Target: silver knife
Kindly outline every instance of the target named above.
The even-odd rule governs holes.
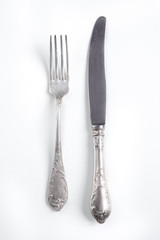
[[[107,186],[105,178],[105,174],[103,154],[104,142],[105,121],[106,109],[106,82],[105,77],[104,54],[104,43],[105,35],[106,17],[99,17],[96,22],[93,29],[90,45],[89,58],[89,89],[90,111],[91,121],[93,133],[94,153],[94,166],[93,187],[90,204],[92,214],[96,220],[100,223],[104,223],[111,211],[109,195]]]

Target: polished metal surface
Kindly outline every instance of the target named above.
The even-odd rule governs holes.
[[[102,17],[98,18],[94,26],[93,30],[90,44],[89,59],[89,91],[90,107],[91,121],[93,125],[101,125],[105,124],[106,106],[106,84],[105,77],[104,56],[104,47],[105,29],[106,21],[105,17]]]
[[[104,135],[105,123],[106,101],[106,83],[105,79],[104,56],[104,49],[105,27],[106,21],[105,17],[101,17],[97,19],[94,27],[91,39],[90,47],[89,64],[89,88],[90,106],[91,120],[93,133],[94,155],[94,166],[93,187],[90,204],[92,214],[96,220],[100,223],[104,223],[110,214],[111,210],[109,195],[105,177],[105,171],[103,154],[104,144]]]
[[[62,158],[61,139],[61,105],[63,96],[68,93],[69,89],[68,86],[69,74],[68,51],[67,35],[66,37],[65,35],[65,55],[64,53],[63,46],[63,39],[61,35],[60,38],[60,65],[58,61],[58,55],[57,38],[58,37],[54,36],[54,60],[53,62],[52,40],[52,36],[50,36],[50,73],[49,88],[49,92],[55,97],[57,105],[57,123],[56,138],[55,153],[55,157],[53,167],[49,184],[48,199],[49,205],[57,211],[61,210],[68,198],[68,189],[66,180],[65,175],[63,162]],[[64,54],[65,56],[65,62],[64,60]]]
[[[109,195],[107,186],[105,178],[105,171],[103,155],[104,141],[104,132],[105,128],[103,124],[98,126],[92,126],[93,132],[94,155],[94,168],[93,187],[90,204],[91,206],[91,210],[92,214],[99,223],[104,223],[111,211],[110,204]]]

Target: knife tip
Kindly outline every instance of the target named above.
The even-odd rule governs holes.
[[[97,21],[106,21],[106,17],[105,16],[102,16],[98,17]]]

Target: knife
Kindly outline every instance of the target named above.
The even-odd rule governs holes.
[[[103,154],[104,142],[105,121],[106,109],[106,82],[105,77],[104,54],[104,43],[105,35],[106,17],[99,17],[96,22],[93,29],[90,45],[89,56],[89,77],[88,75],[89,83],[89,90],[90,110],[90,114],[93,133],[94,155],[94,168],[93,183],[93,187],[90,204],[92,214],[96,220],[100,223],[104,223],[111,211],[109,195],[107,186],[105,178],[105,174]]]

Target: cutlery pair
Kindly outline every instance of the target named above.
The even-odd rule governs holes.
[[[99,17],[96,22],[93,29],[90,45],[89,60],[89,89],[90,111],[91,121],[93,133],[94,157],[94,166],[93,187],[90,204],[91,212],[95,219],[100,223],[104,223],[110,213],[110,202],[105,176],[104,161],[103,156],[104,140],[106,105],[106,83],[105,78],[104,55],[104,49],[105,29],[106,21],[105,17]],[[56,139],[55,156],[53,168],[49,184],[48,203],[58,212],[65,204],[68,198],[68,192],[67,183],[65,177],[64,168],[62,158],[60,124],[60,110],[63,96],[68,93],[69,70],[68,57],[68,53],[67,36],[65,36],[65,52],[63,49],[63,40],[61,35],[60,38],[60,65],[58,63],[57,39],[54,35],[54,66],[53,68],[52,45],[52,35],[50,38],[50,71],[49,92],[56,98],[57,108],[57,128]],[[65,56],[65,62],[64,59],[64,54]]]

